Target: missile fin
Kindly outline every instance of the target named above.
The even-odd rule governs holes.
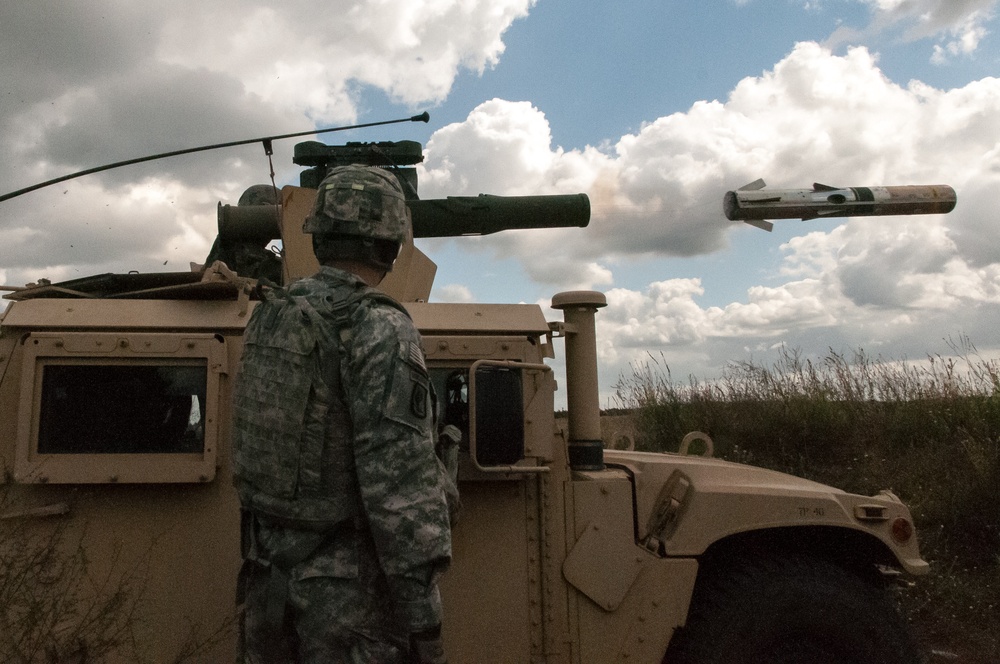
[[[814,212],[810,212],[810,213],[803,215],[801,218],[802,221],[806,221],[818,218],[819,216],[820,215]]]
[[[747,191],[758,190],[764,188],[766,184],[764,180],[760,178],[739,188],[740,191]]]
[[[843,188],[834,187],[832,186],[819,183],[813,183],[813,191],[835,191]]]
[[[773,223],[765,220],[748,219],[743,221],[748,224],[756,227],[771,233],[773,228]]]

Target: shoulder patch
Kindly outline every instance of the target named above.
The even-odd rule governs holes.
[[[410,399],[410,406],[412,414],[418,419],[423,420],[428,416],[429,412],[428,404],[429,400],[429,393],[427,385],[418,381],[414,381]]]

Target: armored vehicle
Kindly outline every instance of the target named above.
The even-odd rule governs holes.
[[[404,303],[419,329],[440,406],[440,423],[460,431],[459,480],[463,511],[454,531],[454,561],[442,584],[446,618],[443,637],[449,660],[456,663],[765,662],[915,662],[919,657],[887,589],[900,576],[926,574],[909,510],[894,494],[855,495],[788,475],[702,456],[605,450],[601,442],[594,316],[607,300],[597,291],[562,292],[551,299],[563,320],[549,323],[540,305],[428,303],[436,265],[410,243],[382,288]],[[208,259],[188,272],[108,274],[10,289],[0,332],[0,457],[5,473],[0,490],[0,616],[0,647],[5,661],[234,661],[235,653],[234,589],[240,563],[239,508],[230,465],[230,401],[246,323],[268,282],[289,282],[318,269],[302,226],[325,170],[346,162],[388,167],[405,184],[416,237],[457,236],[521,228],[587,226],[590,212],[587,196],[417,198],[416,164],[423,158],[419,143],[406,142],[329,145],[311,141],[297,145],[294,160],[303,167],[300,186],[254,186],[239,205],[219,205],[219,236]],[[568,420],[557,421],[553,406],[556,389],[566,389]],[[564,345],[566,378],[557,380],[549,363]],[[280,254],[267,248],[279,238]]]

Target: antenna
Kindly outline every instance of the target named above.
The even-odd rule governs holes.
[[[135,164],[187,154],[261,142],[267,154],[271,153],[271,142],[276,140],[377,126],[407,122],[429,122],[429,113],[425,111],[421,114],[405,118],[329,128],[308,130],[301,132],[255,138],[190,148],[152,155],[113,163],[81,171],[29,186],[0,196],[0,202],[8,200],[29,192],[62,182],[95,173]]]

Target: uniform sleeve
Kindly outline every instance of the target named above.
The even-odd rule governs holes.
[[[451,540],[448,509],[443,480],[433,444],[430,388],[419,335],[406,315],[384,305],[360,306],[342,369],[344,389],[354,426],[355,461],[364,510],[400,619],[415,632],[441,623],[441,606],[436,582],[451,560]]]

